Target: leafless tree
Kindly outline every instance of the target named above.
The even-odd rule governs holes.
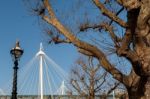
[[[86,2],[91,3],[92,8],[86,8],[89,12],[94,6],[95,11],[92,12],[94,17],[95,13],[102,14],[100,17],[92,19],[98,20],[96,24],[88,22],[80,26],[80,30],[77,35],[76,31],[74,31],[65,24],[61,19],[64,14],[58,14],[59,10],[55,9],[54,1],[56,5],[59,1],[45,0],[35,0],[39,3],[35,6],[34,10],[40,17],[43,20],[49,25],[54,27],[58,32],[56,33],[52,32],[48,32],[52,39],[50,42],[59,43],[66,43],[74,45],[78,50],[81,53],[88,56],[91,56],[97,59],[102,67],[113,76],[113,78],[121,82],[125,86],[128,91],[129,99],[150,99],[150,33],[150,0],[78,0],[83,2],[75,8],[78,10],[80,5]],[[127,74],[123,73],[112,61],[113,60],[108,59],[108,54],[105,52],[104,47],[98,45],[100,44],[105,45],[111,45],[110,50],[119,58],[124,58],[123,61],[128,61],[131,66],[131,72]],[[89,38],[84,39],[79,36],[82,32],[95,38],[92,43]],[[107,38],[105,35],[105,40],[112,42],[103,43],[100,39],[102,37],[97,35],[100,34],[107,35]],[[93,34],[84,31],[92,31]],[[122,33],[122,37],[118,35]],[[95,32],[96,29],[100,32]],[[79,21],[83,21],[80,18]],[[68,20],[66,18],[65,22]],[[124,67],[120,65],[119,67]],[[116,61],[116,58],[113,59]],[[33,1],[29,0],[27,1]],[[75,20],[70,20],[73,21]]]
[[[75,63],[75,64],[71,71],[71,78],[70,83],[73,88],[79,95],[87,97],[89,99],[95,99],[95,95],[101,95],[99,94],[107,96],[109,94],[115,89],[119,86],[120,83],[116,81],[116,82],[111,81],[110,77],[108,77],[108,73],[103,69],[101,67],[99,64],[95,64],[93,60],[93,58],[86,59],[82,57],[80,57]],[[109,83],[110,82],[112,83]],[[106,94],[103,94],[104,93]]]

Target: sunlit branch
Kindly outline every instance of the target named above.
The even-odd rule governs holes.
[[[126,87],[130,87],[136,85],[137,87],[139,83],[137,82],[140,80],[140,76],[137,76],[137,75],[133,69],[132,67],[130,74],[130,76],[128,76],[128,80],[127,78],[125,82],[128,83],[128,86]]]
[[[94,4],[99,8],[102,13],[103,14],[110,18],[112,20],[119,24],[119,25],[123,27],[127,27],[127,25],[125,21],[119,18],[116,14],[105,8],[105,6],[98,0],[93,0]]]
[[[64,43],[72,43],[68,40],[62,39],[56,37],[52,37],[52,40],[49,41],[49,43],[54,42],[55,44]]]
[[[118,37],[117,37],[115,33],[114,32],[113,27],[106,23],[102,23],[98,25],[91,25],[93,26],[88,25],[84,25],[80,27],[81,32],[82,31],[86,30],[90,28],[95,29],[97,28],[101,30],[102,29],[106,30],[104,31],[109,31],[107,32],[111,35],[110,36],[114,42],[116,44],[118,44],[116,43],[122,39]]]
[[[78,47],[78,52],[79,52],[85,55],[90,56],[94,56],[92,53],[86,50],[79,48]]]
[[[115,0],[119,3],[117,4],[123,5],[123,0]]]
[[[99,49],[97,47],[90,44],[81,40],[80,40],[71,32],[63,25],[62,25],[56,17],[54,18],[50,18],[46,16],[44,16],[43,19],[47,22],[52,25],[63,35],[75,46],[79,48],[89,52],[92,53],[93,56],[97,58],[100,63],[104,68],[104,69],[112,74],[114,78],[120,81],[121,82],[123,82],[123,80],[125,76],[108,61],[104,53]],[[122,26],[123,24],[125,27],[126,23],[123,22]],[[46,5],[50,7],[50,9],[51,9],[51,5]],[[118,23],[119,22],[121,21],[121,22],[123,21],[119,19]],[[50,14],[52,13],[53,15],[53,12],[49,12]],[[109,12],[109,14],[113,14],[111,13]],[[47,10],[50,11],[51,11],[51,10]],[[114,19],[116,19],[115,17]]]
[[[44,5],[48,11],[48,12],[50,16],[50,18],[55,18],[55,15],[52,8],[51,8],[49,0],[44,0]]]
[[[138,0],[116,0],[118,4],[121,4],[119,5],[123,6],[128,10],[136,9],[136,8],[140,7],[141,4],[139,3],[142,3]]]
[[[116,14],[117,17],[124,9],[124,7],[122,7]],[[112,19],[109,24],[110,26],[113,22],[113,21]]]
[[[138,68],[133,66],[136,64],[138,64],[139,58],[136,52],[131,50],[129,47],[131,42],[132,37],[131,30],[129,29],[127,29],[124,37],[123,38],[122,42],[120,44],[117,48],[116,51],[117,49],[117,53],[119,56],[123,56],[129,60],[130,60],[131,63],[133,68],[134,68]],[[135,71],[136,73],[137,71],[138,70],[134,69]]]

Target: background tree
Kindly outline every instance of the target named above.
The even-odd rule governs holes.
[[[115,81],[116,80],[111,79],[110,75],[102,68],[101,67],[99,64],[95,64],[93,58],[91,57],[88,59],[81,57],[75,62],[75,65],[73,69],[71,70],[71,74],[70,83],[73,88],[73,89],[76,90],[71,92],[77,92],[80,96],[84,96],[88,98],[89,99],[95,99],[95,96],[98,95],[102,95],[106,97],[109,94],[115,89],[119,86],[119,82]]]
[[[121,82],[125,86],[128,91],[129,97],[131,99],[150,99],[150,34],[149,36],[150,30],[150,0],[85,0],[71,0],[73,6],[76,1],[82,1],[76,7],[76,12],[80,12],[78,14],[85,11],[92,13],[86,13],[86,17],[91,17],[90,20],[84,21],[82,19],[78,19],[80,26],[80,31],[77,31],[77,28],[73,24],[74,20],[68,20],[69,18],[64,19],[64,11],[60,14],[61,9],[56,9],[60,7],[54,5],[60,2],[51,0],[26,0],[34,5],[32,5],[33,11],[43,20],[45,21],[47,25],[54,27],[55,29],[51,30],[47,30],[47,32],[51,38],[50,42],[54,42],[55,44],[62,43],[68,43],[74,45],[78,50],[81,53],[88,56],[91,56],[98,60],[100,65],[108,72],[113,76],[113,78]],[[120,70],[121,65],[117,66],[116,59],[123,58],[122,60],[128,62],[127,66],[131,66],[129,72],[125,73]],[[67,4],[62,6],[63,3],[61,2],[62,9],[71,5],[67,3],[68,1],[61,0]],[[84,8],[83,4],[86,4],[91,7]],[[75,15],[72,10],[70,17]],[[86,35],[86,39],[82,36],[80,35]],[[104,39],[102,41],[102,36],[99,35],[103,35]],[[99,14],[99,17],[93,17]],[[69,25],[66,24],[67,21],[69,21]],[[96,21],[91,22],[92,19]],[[107,50],[104,50],[106,47],[107,46]],[[84,9],[81,12],[81,8]],[[57,33],[53,31],[58,31]]]

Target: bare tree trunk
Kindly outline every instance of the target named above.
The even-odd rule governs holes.
[[[146,81],[145,82],[143,78],[141,81],[142,83],[139,84],[138,89],[137,91],[136,89],[131,87],[132,88],[128,88],[128,93],[129,99],[150,99],[150,77],[146,77]],[[145,83],[146,84],[143,83],[144,81]]]
[[[94,86],[95,85],[94,78],[95,73],[92,72],[90,76],[91,76],[90,84],[89,95],[89,99],[95,99],[95,95]]]
[[[95,95],[93,91],[89,96],[88,99],[95,99]]]

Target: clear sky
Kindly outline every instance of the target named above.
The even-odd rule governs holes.
[[[23,0],[0,0],[0,35],[0,86],[0,90],[8,81],[12,81],[13,68],[13,64],[12,59],[10,53],[11,48],[14,47],[16,40],[20,40],[20,47],[24,49],[24,53],[19,63],[19,67],[23,66],[31,60],[38,51],[39,50],[40,42],[42,42],[45,50],[45,53],[50,57],[67,72],[69,72],[71,67],[74,63],[74,62],[78,57],[79,55],[76,50],[72,45],[66,45],[64,46],[63,44],[59,45],[49,45],[47,35],[43,34],[42,28],[39,24],[39,20],[38,17],[32,15],[28,8],[24,4]],[[78,34],[79,30],[78,31],[79,27],[78,25],[80,25],[87,21],[88,22],[98,24],[102,21],[100,20],[105,20],[105,17],[104,19],[100,17],[100,13],[98,9],[90,3],[88,1],[86,2],[82,2],[86,0],[50,0],[55,11],[57,16],[63,24],[64,24],[80,38],[85,41],[91,39],[93,34],[93,36],[97,38],[102,39],[95,35],[98,35],[92,33],[94,32],[90,30],[86,32],[82,36],[83,32]],[[108,40],[108,37],[104,35],[105,36]],[[128,72],[129,68],[127,68]],[[96,32],[99,32],[97,31],[93,31]],[[113,60],[111,61],[114,61],[114,57]],[[69,8],[72,7],[72,9]],[[119,31],[121,31],[120,28]]]
[[[75,49],[70,45],[71,46],[55,45],[48,45],[47,43],[48,39],[47,39],[45,34],[43,33],[42,32],[41,28],[38,23],[38,18],[31,15],[30,14],[22,1],[23,0],[1,0],[0,3],[0,35],[1,33],[0,38],[0,88],[8,81],[10,81],[11,76],[12,78],[13,64],[12,59],[10,55],[10,50],[13,46],[14,47],[16,40],[19,40],[20,42],[21,47],[24,49],[24,53],[20,60],[19,65],[20,67],[27,63],[36,53],[39,49],[40,42],[43,42],[44,47],[45,51],[47,54],[49,56],[66,71],[69,71],[70,68],[76,58],[77,58],[78,54],[77,54]]]

